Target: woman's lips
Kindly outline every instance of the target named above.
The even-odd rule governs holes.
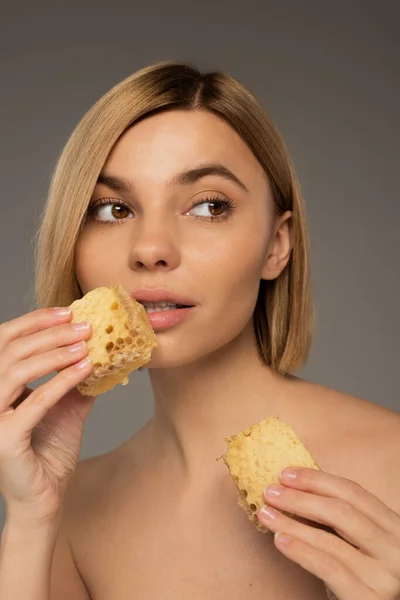
[[[192,299],[182,295],[166,288],[147,288],[139,289],[131,293],[131,296],[140,303],[152,303],[167,302],[178,305],[187,306],[193,306],[197,303]]]
[[[148,319],[152,327],[155,332],[164,330],[174,326],[184,321],[190,314],[194,310],[194,306],[168,310],[162,310],[154,312],[147,314]]]
[[[191,299],[167,288],[145,288],[139,289],[132,293],[131,296],[146,307],[146,305],[153,305],[151,312],[147,313],[148,320],[155,331],[161,331],[172,327],[184,321],[193,311],[195,307],[195,302]],[[176,309],[172,306],[170,310],[165,310],[165,308],[158,310],[156,304],[166,302],[176,306]]]

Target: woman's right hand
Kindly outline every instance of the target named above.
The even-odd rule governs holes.
[[[0,492],[4,498],[8,519],[23,523],[42,522],[58,517],[65,489],[78,461],[82,442],[84,425],[96,398],[81,395],[75,387],[89,375],[92,365],[87,356],[86,342],[92,334],[90,327],[77,329],[76,324],[71,324],[71,313],[68,308],[58,309],[39,309],[0,325]],[[59,372],[45,383],[32,390],[26,385],[55,371]]]

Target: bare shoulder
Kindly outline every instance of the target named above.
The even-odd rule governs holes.
[[[321,468],[334,474],[354,480],[379,498],[394,510],[400,513],[400,414],[380,404],[322,386],[301,380],[294,381],[299,400],[309,418],[309,425],[318,434],[309,436],[315,446],[315,451],[319,458]]]

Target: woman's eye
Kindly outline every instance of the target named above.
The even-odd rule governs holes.
[[[88,219],[92,221],[101,222],[111,224],[116,224],[134,216],[132,209],[128,206],[121,202],[117,202],[105,199],[100,201],[95,202],[88,208]],[[235,206],[233,202],[228,199],[211,198],[204,199],[199,202],[188,211],[185,215],[194,215],[197,219],[201,219],[211,221],[219,221],[228,219],[232,212]]]
[[[128,218],[130,214],[132,216],[131,210],[123,204],[115,203],[107,202],[109,203],[95,204],[89,208],[89,213],[91,218],[97,221],[115,221],[122,220]]]
[[[223,219],[227,218],[232,211],[232,206],[230,202],[226,200],[213,199],[211,200],[205,200],[196,205],[190,210],[188,214],[192,214],[194,213],[196,217],[212,220]]]

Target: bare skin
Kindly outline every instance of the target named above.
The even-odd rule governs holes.
[[[219,439],[215,456],[207,452],[208,438],[203,447],[204,462],[209,466],[209,474],[191,481],[180,470],[173,452],[160,453],[154,441],[154,421],[150,421],[136,436],[108,454],[79,462],[66,503],[65,523],[74,557],[91,598],[97,600],[134,598],[140,600],[147,598],[218,599],[224,597],[281,600],[326,600],[326,591],[321,581],[285,557],[275,548],[272,536],[258,532],[237,505],[237,492],[223,462],[212,460],[224,451],[224,439]],[[299,433],[323,470],[358,482],[398,512],[399,485],[391,475],[399,454],[400,420],[398,415],[375,404],[299,380],[289,382],[281,381],[278,389],[292,401],[292,407],[285,406],[280,413]]]
[[[134,598],[193,599],[250,598],[266,600],[319,600],[327,596],[322,582],[279,553],[271,536],[258,533],[237,505],[235,485],[222,461],[215,460],[225,451],[224,437],[276,413],[290,423],[325,471],[355,480],[389,504],[397,492],[387,470],[395,455],[390,431],[399,438],[400,416],[379,406],[296,379],[279,377],[259,361],[251,320],[261,279],[275,279],[285,267],[290,255],[291,242],[290,213],[276,217],[266,175],[245,143],[226,123],[210,113],[176,111],[150,117],[136,125],[121,138],[105,165],[104,173],[128,179],[133,192],[117,192],[103,183],[96,186],[92,201],[109,198],[128,207],[121,222],[110,228],[105,221],[120,219],[103,205],[86,227],[77,252],[76,271],[83,292],[119,281],[129,290],[163,287],[192,297],[197,305],[190,318],[179,325],[157,334],[159,344],[148,366],[154,397],[154,417],[142,430],[111,453],[81,462],[70,484],[64,508],[63,521],[77,566],[93,600]],[[247,191],[222,177],[212,175],[190,184],[172,184],[175,174],[208,163],[224,164],[245,184]],[[216,222],[195,217],[210,215],[208,205],[192,206],[209,195],[233,200],[235,206],[227,220]]]

